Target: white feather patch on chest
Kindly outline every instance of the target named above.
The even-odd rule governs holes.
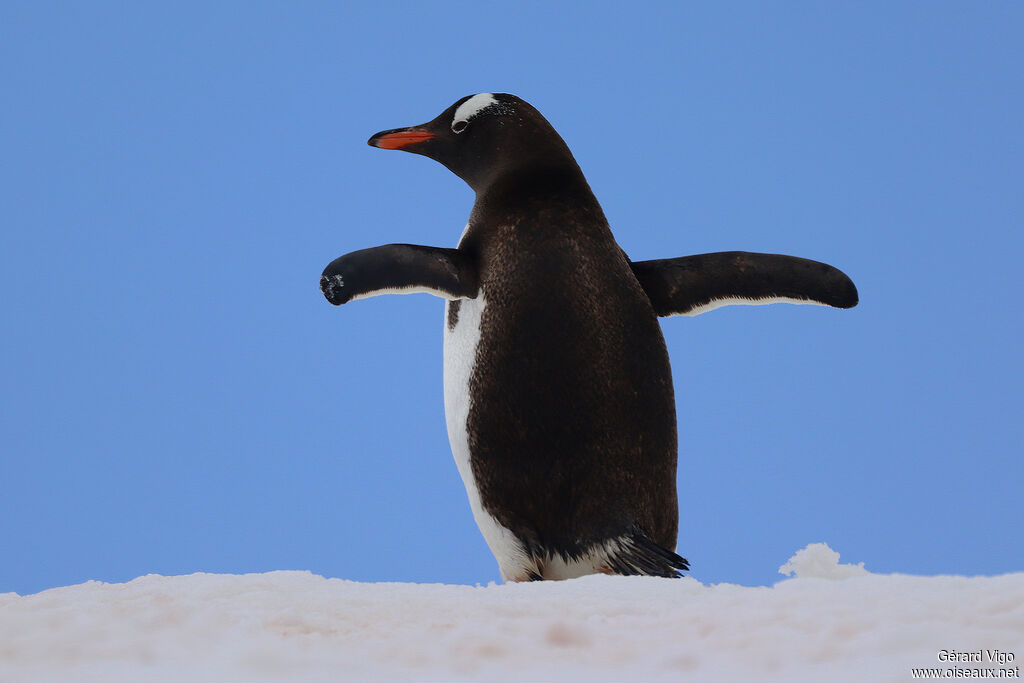
[[[497,561],[504,580],[525,580],[535,568],[521,542],[506,528],[499,523],[482,505],[478,487],[471,466],[471,455],[467,425],[471,403],[469,385],[475,365],[481,330],[481,318],[486,305],[482,289],[476,298],[460,300],[456,326],[450,330],[447,323],[450,302],[446,303],[444,343],[444,395],[446,419],[450,444],[457,467],[462,478],[476,523]]]

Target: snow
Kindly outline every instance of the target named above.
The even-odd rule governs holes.
[[[0,593],[0,681],[373,681],[664,680],[907,681],[916,667],[1017,669],[1024,652],[1024,572],[991,577],[881,575],[838,561],[838,555],[824,544],[813,544],[795,554],[781,569],[797,575],[767,588],[701,584],[693,579],[593,576],[568,581],[479,586],[352,582],[295,571],[242,575],[144,576],[123,584],[91,582],[25,596]],[[938,661],[942,651],[989,651],[1004,652],[1005,663]]]
[[[779,569],[780,574],[802,578],[844,579],[856,576],[864,576],[868,574],[863,562],[854,565],[838,563],[839,553],[833,550],[826,543],[813,543],[800,550],[783,565]]]

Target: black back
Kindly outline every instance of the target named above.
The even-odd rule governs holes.
[[[628,549],[608,560],[611,571],[674,574],[687,563],[669,551],[675,547],[677,530],[675,406],[667,352],[654,309],[610,231],[607,220],[566,144],[538,111],[516,96],[497,94],[462,98],[428,124],[379,132],[368,141],[371,145],[423,154],[442,163],[469,184],[478,196],[458,250],[461,262],[475,267],[479,295],[485,300],[475,364],[469,386],[471,402],[467,425],[471,466],[484,508],[521,540],[538,561],[555,552],[570,560],[607,541],[629,538]],[[450,302],[448,326],[457,325],[460,303]]]
[[[472,465],[484,507],[525,542],[568,556],[579,555],[592,544],[638,531],[665,548],[675,548],[677,529],[675,408],[668,355],[655,312],[612,235],[603,212],[564,142],[536,110],[515,97],[509,108],[516,112],[485,119],[491,125],[473,132],[499,152],[501,171],[477,189],[477,201],[459,250],[477,262],[481,295],[486,299],[475,370],[470,383],[472,401],[468,424]],[[515,118],[502,126],[501,118]]]

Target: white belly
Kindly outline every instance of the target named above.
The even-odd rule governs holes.
[[[480,333],[481,316],[486,304],[482,289],[476,299],[461,299],[457,323],[453,331],[448,328],[448,308],[453,302],[446,302],[444,325],[444,394],[446,418],[449,440],[455,461],[465,486],[475,521],[497,561],[504,580],[525,580],[536,568],[518,539],[482,507],[479,491],[470,463],[471,456],[467,428],[467,421],[471,405],[469,382],[475,363]]]

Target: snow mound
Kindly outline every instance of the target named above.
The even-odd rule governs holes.
[[[812,578],[843,579],[858,576],[869,575],[862,562],[856,565],[844,564],[839,564],[839,553],[833,550],[825,543],[813,543],[800,550],[783,565],[779,569],[779,573],[790,576],[795,574],[797,578]]]
[[[693,579],[591,576],[569,581],[477,586],[353,582],[294,571],[241,575],[144,576],[124,584],[91,582],[25,596],[0,594],[0,681],[430,681],[667,680],[911,681],[913,668],[1015,667],[1019,662],[969,664],[940,661],[941,652],[989,649],[1024,657],[1024,573],[985,577],[878,575],[856,566],[838,564],[838,555],[820,543],[798,552],[783,568],[797,574],[771,587],[702,584]]]

